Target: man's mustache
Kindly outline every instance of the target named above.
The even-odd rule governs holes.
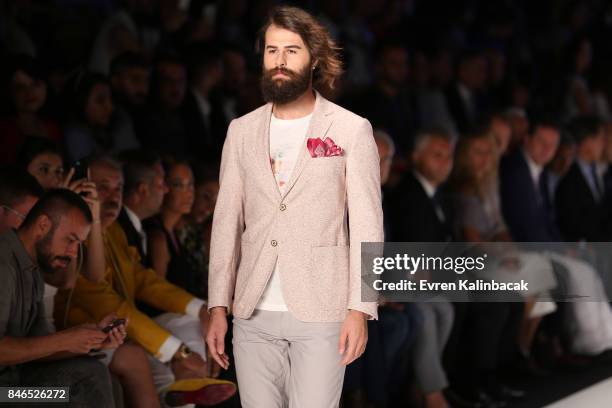
[[[56,256],[55,259],[61,261],[65,261],[63,262],[69,263],[73,260],[72,259],[71,257],[63,256]]]
[[[294,72],[288,69],[283,67],[278,67],[280,68],[275,68],[268,70],[268,76],[271,77],[279,73],[281,73],[292,78],[298,75]]]

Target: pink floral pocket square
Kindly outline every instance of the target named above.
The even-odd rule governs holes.
[[[322,141],[320,138],[309,138],[307,141],[307,147],[310,153],[313,158],[325,157],[340,156],[343,154],[343,149],[335,144],[333,140],[329,137]]]

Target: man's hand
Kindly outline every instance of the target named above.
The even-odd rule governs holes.
[[[340,334],[339,345],[339,353],[344,356],[340,364],[347,365],[351,363],[364,353],[367,342],[367,315],[359,311],[354,310],[350,310],[347,315],[342,327]]]
[[[107,337],[105,341],[101,344],[100,349],[114,349],[119,347],[124,341],[127,335],[127,331],[126,331],[129,321],[126,317],[126,320],[124,324],[114,328],[109,332]],[[97,326],[99,330],[102,330],[119,317],[113,313],[104,318],[99,322]]]
[[[206,347],[207,356],[207,360],[208,370],[207,377],[217,378],[220,374],[221,367],[213,357],[209,347]],[[201,325],[204,338],[205,340],[207,335],[210,321],[210,315],[208,312],[207,306],[204,304],[200,310],[199,317]]]
[[[94,324],[86,324],[84,325],[76,326],[57,333],[58,336],[61,336],[61,343],[63,346],[64,351],[76,354],[88,354],[91,350],[100,348],[108,336],[99,329]]]
[[[225,369],[228,369],[229,365],[229,356],[224,351],[224,340],[228,329],[226,311],[226,307],[213,307],[211,311],[206,340],[207,345],[212,359]]]
[[[101,208],[101,204],[99,200],[98,191],[95,183],[90,181],[83,181],[74,191],[78,194],[83,193],[84,195],[82,196],[83,200],[87,203],[90,208],[93,218],[94,222],[99,222],[100,218]]]

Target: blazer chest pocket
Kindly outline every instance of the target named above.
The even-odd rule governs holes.
[[[344,173],[345,163],[345,158],[341,156],[332,156],[330,157],[326,157],[310,158],[309,166],[315,171],[322,171],[327,173],[332,172],[340,172]]]
[[[320,246],[311,248],[312,256],[312,284],[313,290],[320,302],[321,306],[324,310],[336,310],[346,308],[348,303],[349,279],[349,246]]]

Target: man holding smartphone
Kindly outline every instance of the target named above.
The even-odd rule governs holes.
[[[50,274],[65,272],[71,262],[76,258],[79,244],[86,239],[91,227],[92,217],[89,207],[78,195],[68,190],[61,189],[48,192],[35,204],[25,217],[19,229],[8,231],[0,235],[0,268],[4,283],[0,287],[0,386],[70,386],[70,402],[87,406],[113,407],[112,391],[108,371],[103,364],[86,356],[92,349],[116,348],[123,343],[126,333],[124,328],[118,326],[106,333],[101,330],[115,318],[111,315],[105,317],[98,325],[88,324],[53,333],[45,317],[42,272]]]

